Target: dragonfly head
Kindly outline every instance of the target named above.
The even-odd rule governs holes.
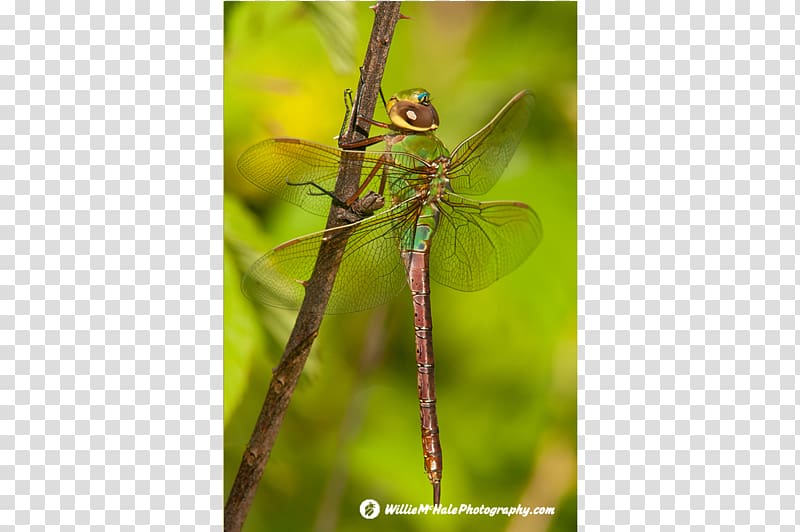
[[[431,131],[437,129],[439,124],[438,114],[431,103],[430,94],[427,90],[420,88],[415,88],[396,93],[389,99],[386,105],[386,111],[393,125],[401,130],[419,132]]]

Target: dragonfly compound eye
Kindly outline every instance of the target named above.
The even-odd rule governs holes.
[[[438,115],[435,109],[430,103],[424,104],[412,101],[408,101],[398,100],[389,111],[390,118],[393,124],[402,130],[417,131],[419,132],[430,131],[438,128],[439,122]]]

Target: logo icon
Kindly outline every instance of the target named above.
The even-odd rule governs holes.
[[[376,518],[380,513],[380,505],[376,500],[372,499],[364,499],[360,505],[359,510],[362,517],[369,520]]]

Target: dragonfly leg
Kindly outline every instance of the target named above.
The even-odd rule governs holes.
[[[358,115],[357,118],[369,124],[374,126],[379,127],[386,129],[390,129],[392,128],[391,124],[386,123],[382,122],[372,119],[366,117],[362,115]]]
[[[382,195],[371,191],[365,197],[357,199],[349,208],[347,212],[351,214],[344,215],[344,219],[352,223],[363,219],[374,214],[375,211],[383,207],[385,203],[385,200]]]
[[[387,129],[391,128],[390,124],[383,123],[364,116],[360,114],[351,117],[351,108],[353,112],[358,111],[361,92],[364,83],[363,66],[360,69],[360,74],[359,87],[356,93],[356,100],[354,105],[351,89],[346,89],[344,95],[344,100],[346,112],[338,138],[343,138],[348,123],[352,118],[353,127],[358,128],[360,122]],[[339,147],[343,149],[352,149],[371,145],[383,141],[382,136],[377,136],[365,140],[354,143],[339,143]],[[386,107],[386,102],[381,88],[378,89],[385,109]]]
[[[387,159],[382,155],[379,159],[380,162],[376,163],[364,181],[350,198],[345,203],[349,208],[361,195],[373,179],[379,170],[384,167],[384,163]],[[384,187],[384,182],[386,178],[385,173],[381,180],[381,185],[379,193],[382,195]]]
[[[382,90],[382,87],[380,87],[379,90],[379,94],[381,98],[383,105],[384,109],[386,109],[387,105],[387,103]]]
[[[339,147],[342,149],[352,149],[370,146],[384,141],[387,135],[379,135],[377,136],[371,137],[363,140],[349,143],[345,143],[341,141],[341,137],[340,135]]]
[[[341,139],[345,132],[348,122],[350,115],[351,109],[354,109],[353,105],[352,90],[348,87],[344,92],[343,96],[345,108],[345,112],[342,124],[339,135],[337,138]]]
[[[344,90],[344,101],[346,110],[349,114],[349,112],[353,105],[352,89],[348,88]]]
[[[319,191],[320,195],[326,195],[330,197],[337,205],[342,206],[346,206],[346,202],[344,202],[337,197],[333,192],[329,191],[315,182],[311,181],[306,181],[302,182],[288,182],[287,185],[292,186],[310,186],[315,188]]]
[[[351,197],[344,201],[340,199],[333,193],[325,189],[312,181],[297,183],[292,183],[292,185],[309,185],[317,189],[322,193],[331,197],[333,202],[338,206],[347,209],[348,213],[343,214],[343,219],[349,223],[353,223],[372,215],[376,211],[384,206],[385,202],[383,194],[387,177],[385,171],[381,178],[379,193],[371,192],[362,198],[361,196],[372,181],[380,169],[384,167],[384,162],[387,160],[385,156],[381,156],[379,160],[371,170],[367,177]]]
[[[344,135],[345,130],[349,119],[351,110],[357,110],[353,103],[352,90],[348,88],[344,92],[345,114],[338,138],[341,139]],[[373,145],[379,142],[383,141],[384,135],[379,135],[364,140],[351,143],[339,143],[339,147],[343,149],[351,149]],[[370,125],[387,129],[392,129],[391,124],[378,121],[359,114],[354,118]],[[386,103],[381,88],[380,95],[383,101],[385,107]]]
[[[325,189],[313,181],[306,182],[291,183],[292,186],[311,186],[319,190],[321,194],[329,196],[334,204],[346,211],[341,214],[341,219],[349,223],[354,223],[370,216],[376,211],[384,206],[385,202],[383,196],[372,191],[363,198],[358,197],[353,201],[348,202],[340,200],[335,194]]]
[[[334,204],[335,205],[344,209],[351,209],[351,205],[355,201],[344,201],[339,198],[332,192],[327,190],[323,187],[316,183],[312,181],[304,181],[306,182],[288,183],[291,186],[310,186],[317,189],[319,191],[319,195],[324,195],[329,196]]]

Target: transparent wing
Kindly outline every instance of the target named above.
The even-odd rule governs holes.
[[[405,284],[405,270],[400,256],[399,245],[401,236],[414,225],[418,211],[415,201],[408,201],[381,213],[356,223],[307,235],[284,243],[260,258],[243,277],[242,288],[245,293],[251,299],[267,305],[293,309],[299,308],[305,294],[304,282],[310,278],[324,238],[333,239],[344,238],[349,235],[326,312],[332,314],[359,311],[380,305],[392,299]]]
[[[374,190],[378,189],[378,184],[383,177],[413,186],[415,180],[421,179],[424,173],[424,162],[414,157],[421,164],[415,168],[408,168],[392,160],[392,154],[388,152],[370,152],[342,150],[294,138],[277,138],[265,140],[247,149],[237,161],[237,167],[242,176],[260,189],[297,205],[314,214],[327,215],[332,198],[320,189],[333,193],[341,159],[347,153],[351,160],[361,162],[361,183],[374,171]],[[390,204],[388,196],[386,204]]]
[[[448,173],[453,191],[460,194],[477,195],[483,194],[492,188],[502,174],[515,151],[527,126],[534,103],[533,94],[529,91],[522,91],[513,97],[487,125],[457,146],[452,152],[450,168]]]
[[[472,291],[483,289],[519,266],[539,244],[543,236],[542,226],[538,216],[530,207],[523,203],[502,201],[494,202],[475,202],[449,193],[438,205],[441,215],[431,246],[431,276],[435,281],[457,290]]]

